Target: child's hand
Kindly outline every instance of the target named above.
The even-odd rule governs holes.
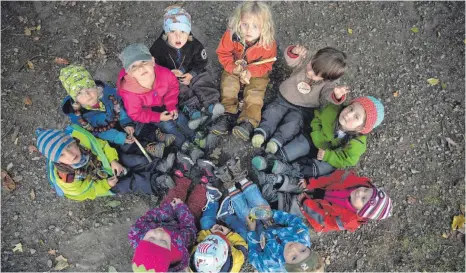
[[[303,204],[302,203],[306,197],[307,196],[303,193],[300,194],[296,197],[298,201],[299,204]]]
[[[115,176],[119,176],[123,173],[125,172],[125,168],[118,162],[119,161],[113,160],[110,164]]]
[[[128,135],[127,138],[126,138],[124,143],[126,144],[130,144],[134,143],[134,138],[132,136]]]
[[[211,232],[217,232],[222,234],[226,236],[231,230],[228,228],[222,225],[216,224],[211,228]]]
[[[118,182],[118,180],[117,176],[113,176],[109,178],[108,177],[107,182],[110,186],[110,187],[114,187]]]
[[[298,185],[300,188],[305,190],[307,186],[307,182],[306,179],[303,178],[299,180]]]
[[[241,72],[240,78],[240,82],[243,84],[248,84],[250,83],[251,73],[247,70],[243,70],[245,71]]]
[[[174,110],[169,113],[172,115],[174,121],[175,120],[178,118],[178,110]]]
[[[341,99],[342,96],[350,92],[348,86],[338,86],[334,88],[334,92],[335,96],[338,100]]]
[[[233,69],[232,73],[235,75],[239,75],[238,76],[242,73],[240,72],[243,72],[243,67],[242,65],[238,65]]]
[[[160,121],[168,121],[173,119],[173,115],[169,112],[167,111],[165,111],[161,113],[160,117]]]
[[[319,149],[317,155],[317,159],[319,160],[323,160],[325,154],[325,150],[321,149]]]
[[[256,227],[256,221],[255,219],[251,219],[248,215],[246,218],[246,219],[248,227],[249,230],[251,231],[255,231]]]
[[[176,205],[184,203],[183,202],[182,200],[178,198],[174,198],[171,203],[171,204],[174,209],[176,206]]]
[[[303,46],[299,45],[297,45],[291,50],[291,54],[292,53],[296,55],[298,55],[303,58],[305,57],[307,53],[307,49]]]
[[[181,81],[180,82],[185,85],[189,85],[193,77],[190,73],[186,73],[180,76]]]
[[[131,126],[126,126],[124,129],[124,130],[128,135],[132,137],[135,131],[135,128]]]

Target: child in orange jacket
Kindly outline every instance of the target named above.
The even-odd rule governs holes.
[[[236,121],[237,125],[233,129],[233,134],[243,140],[248,141],[253,130],[260,122],[264,96],[269,80],[268,74],[272,70],[273,58],[277,55],[276,43],[274,39],[274,28],[270,8],[262,2],[244,2],[238,6],[229,22],[228,29],[223,36],[216,51],[220,62],[224,69],[221,78],[221,102],[225,108],[225,115],[221,116],[211,128],[212,133],[218,135],[227,134],[235,120],[235,115],[238,111],[238,95],[242,84],[245,84],[242,112]],[[261,64],[254,64],[255,62],[267,60],[272,60]]]

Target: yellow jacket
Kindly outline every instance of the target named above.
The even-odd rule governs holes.
[[[226,236],[230,244],[231,255],[232,261],[232,266],[229,272],[240,272],[241,268],[245,261],[247,253],[248,245],[244,239],[237,233],[230,231]],[[191,258],[192,258],[196,249],[197,245],[205,239],[209,235],[213,233],[209,230],[201,230],[198,234],[197,241],[196,239],[196,244],[193,248],[191,252]],[[191,263],[190,262],[189,268],[191,272],[196,272]],[[242,252],[245,251],[246,253]]]
[[[95,199],[96,197],[114,195],[110,190],[111,186],[107,183],[107,179],[92,180],[90,175],[82,180],[75,179],[74,181],[70,183],[63,180],[58,173],[57,168],[53,166],[53,171],[50,178],[55,180],[56,183],[63,192],[65,197],[75,200],[80,201],[88,199]],[[109,163],[114,160],[118,160],[118,155],[116,150],[109,145],[107,141],[92,137],[75,127],[71,128],[69,126],[65,132],[69,133],[72,137],[79,140],[79,145],[91,151],[101,161],[106,161]],[[101,157],[105,155],[105,159]]]

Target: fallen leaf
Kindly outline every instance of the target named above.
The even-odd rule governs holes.
[[[35,152],[39,152],[36,146],[33,145],[29,145],[28,148],[29,153],[31,154]]]
[[[9,191],[13,191],[16,187],[15,181],[11,178],[7,172],[2,170],[1,173],[1,177],[3,186]]]
[[[112,207],[113,208],[120,206],[121,202],[122,201],[115,200],[111,200],[113,201],[109,201],[104,205]]]
[[[411,30],[413,33],[418,33],[419,31],[420,30],[416,27],[412,27]]]
[[[47,253],[51,255],[56,255],[56,250],[52,249],[50,249]]]
[[[69,61],[63,58],[56,57],[55,59],[55,63],[59,64],[63,64],[68,65],[69,63]]]
[[[108,272],[118,272],[115,267],[114,267],[110,265],[108,268]]]
[[[19,244],[16,244],[14,248],[11,250],[14,252],[23,252],[22,244],[21,243],[17,243]]]
[[[431,85],[434,86],[438,84],[439,82],[439,80],[435,78],[430,78],[426,81]]]
[[[103,44],[100,43],[100,46],[99,51],[102,55],[106,55],[104,54],[106,53],[104,47],[103,48]]]
[[[32,70],[34,70],[34,66],[32,62],[31,61],[27,61],[27,67]]]
[[[444,232],[442,235],[443,238],[448,239],[449,237],[449,235]]]
[[[460,231],[464,229],[465,219],[464,215],[458,215],[453,217],[452,225],[451,226],[452,230],[458,230]]]
[[[416,203],[416,198],[415,198],[412,196],[408,196],[407,199],[408,204],[412,204]]]
[[[57,257],[56,256],[55,261],[57,261],[57,263],[54,268],[56,270],[62,270],[68,267],[69,267],[69,265],[66,258],[65,258],[61,255]]]
[[[36,196],[34,190],[35,189],[31,189],[30,196],[30,198],[32,201],[35,200]]]
[[[350,28],[347,29],[348,34],[350,34],[350,36],[353,32],[354,31]]]
[[[27,27],[24,29],[24,34],[27,36],[31,36],[31,29]]]
[[[32,105],[32,98],[31,100],[30,96],[26,96],[23,101],[24,104],[27,105]]]
[[[412,174],[416,174],[421,172],[414,169],[412,169],[410,170]]]
[[[450,138],[448,137],[446,137],[445,140],[447,141],[448,145],[457,146],[458,146],[458,144]]]
[[[446,89],[447,87],[446,83],[442,83],[441,86],[442,89]]]
[[[37,32],[38,31],[41,29],[41,25],[37,25],[36,28]]]
[[[398,97],[399,95],[399,91],[395,91],[393,94],[394,97]]]

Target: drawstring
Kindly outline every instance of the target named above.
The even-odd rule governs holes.
[[[206,198],[207,196],[207,201],[205,206],[202,209],[202,211],[205,211],[208,207],[209,203],[214,203],[214,197],[211,193],[210,195],[207,191]]]

